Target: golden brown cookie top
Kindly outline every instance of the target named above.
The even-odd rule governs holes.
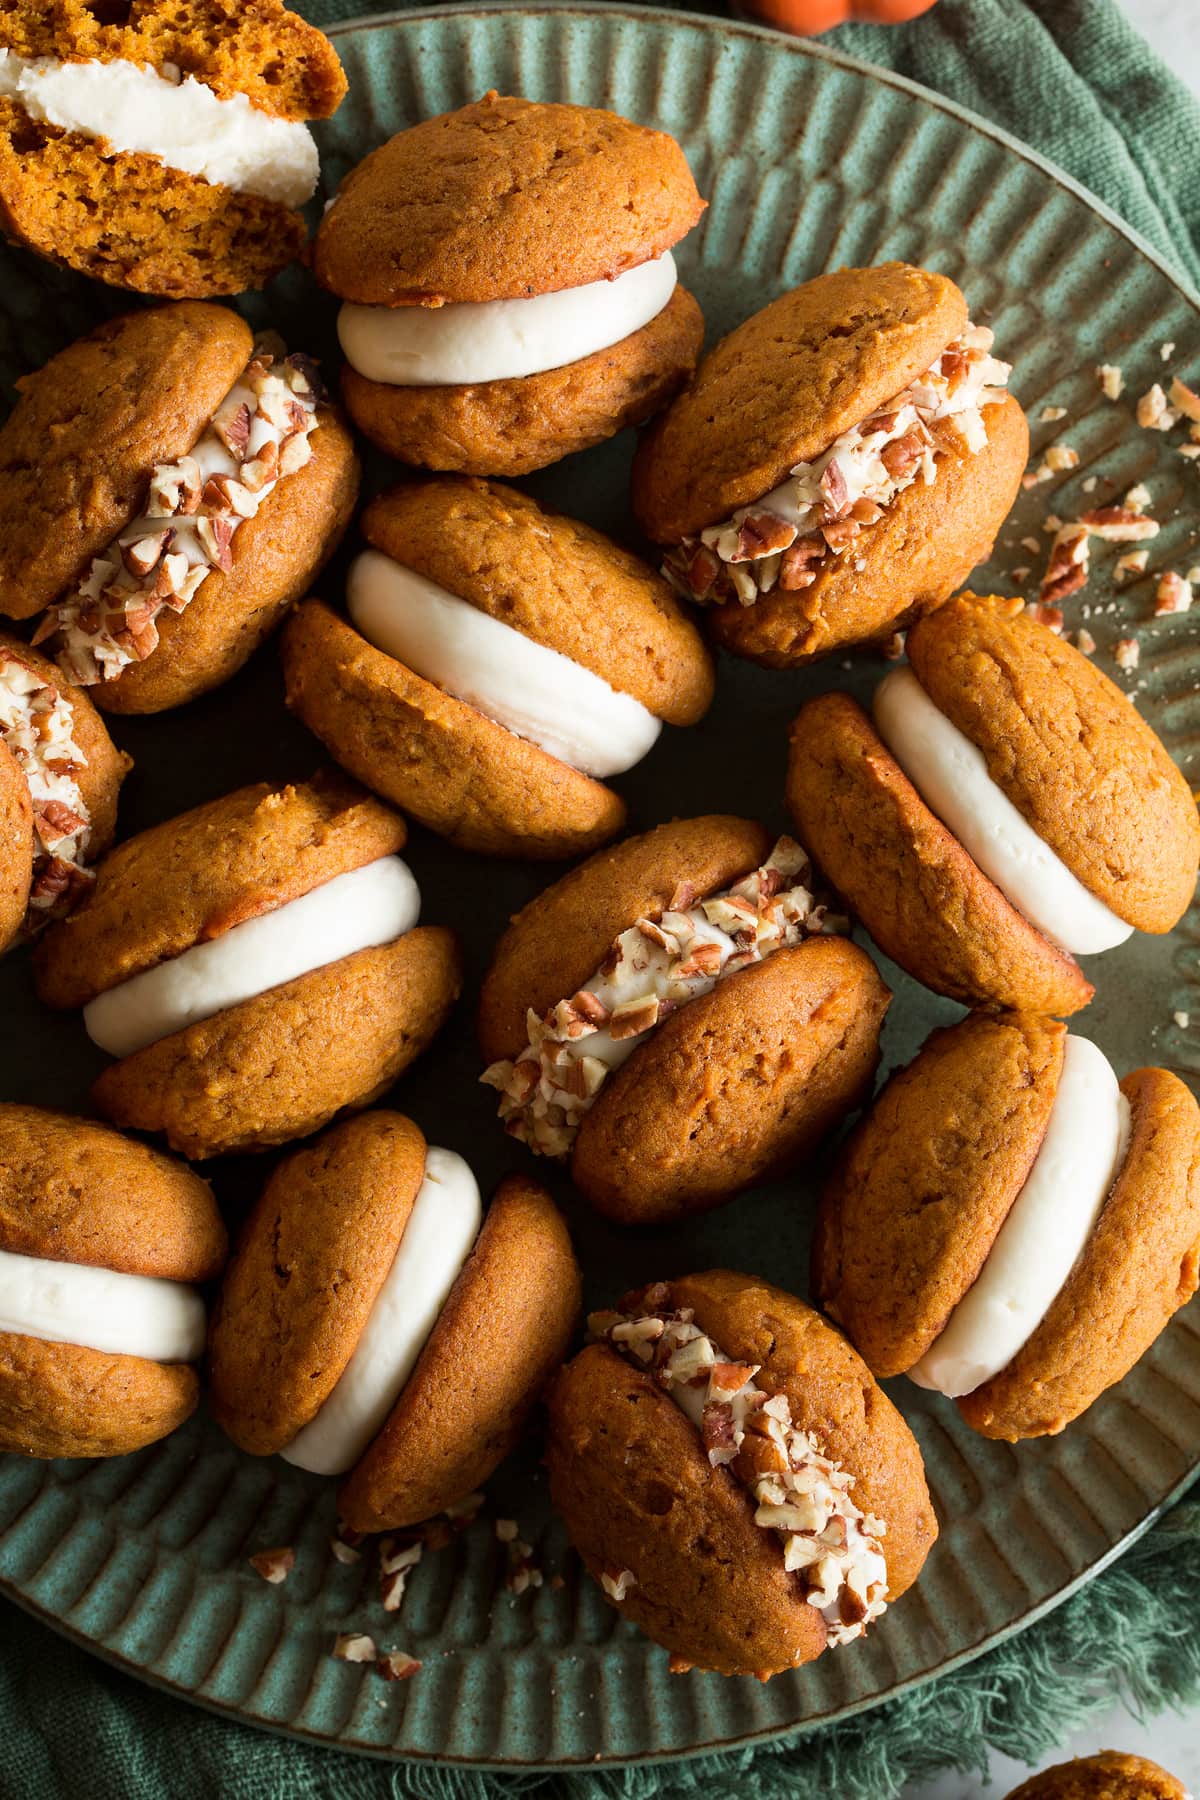
[[[41,369],[21,379],[18,403],[0,431],[0,613],[23,620],[50,604],[142,509],[153,465],[188,453],[250,359],[254,337],[243,319],[227,308],[197,301],[183,301],[117,317],[67,347]]]
[[[209,1185],[182,1163],[99,1124],[30,1106],[0,1103],[0,1248],[15,1253],[86,1264],[122,1272],[190,1282],[208,1280],[219,1272],[226,1258],[226,1234]]]
[[[874,268],[836,270],[777,298],[726,336],[702,361],[693,382],[652,427],[639,446],[633,472],[633,508],[646,533],[657,543],[672,544],[768,493],[796,464],[812,461],[840,435],[898,394],[931,364],[967,323],[967,303],[956,285],[945,277],[900,262]]]
[[[1189,1800],[1182,1783],[1158,1765],[1142,1757],[1115,1751],[1105,1751],[1094,1756],[1072,1760],[1036,1775],[1012,1792],[1008,1800]]]
[[[380,1110],[348,1120],[285,1159],[272,1174],[241,1235],[213,1317],[208,1350],[213,1415],[236,1443],[253,1454],[270,1454],[283,1449],[316,1414],[348,1365],[393,1263],[425,1174],[426,1142],[418,1127],[401,1114]]]
[[[274,786],[262,783],[235,791],[128,839],[101,861],[92,891],[81,908],[48,932],[35,951],[35,977],[41,998],[50,1006],[77,1007],[137,974],[257,916],[276,909],[329,880],[401,849],[407,835],[403,819],[338,772],[322,771],[305,783]]]
[[[973,1427],[991,1437],[1012,1441],[1059,1431],[1126,1374],[1174,1313],[1196,1291],[1200,1250],[1200,1108],[1185,1082],[1164,1069],[1144,1068],[1125,1077],[1120,1086],[1132,1109],[1129,1145],[1099,1217],[1068,1278],[1035,1330],[1007,1366],[959,1402],[964,1416]]]
[[[488,1210],[480,1234],[385,1425],[349,1477],[339,1496],[340,1515],[358,1530],[375,1531],[415,1523],[433,1516],[470,1492],[511,1448],[527,1413],[564,1353],[582,1304],[580,1276],[567,1227],[549,1192],[535,1181],[518,1174],[502,1182]]]
[[[0,45],[26,56],[55,56],[72,60],[124,60],[154,67],[170,62],[226,99],[241,92],[261,111],[291,119],[327,117],[336,109],[348,86],[335,51],[323,34],[277,0],[255,0],[251,7],[238,0],[132,0],[132,6],[113,0],[6,0],[0,15]]]
[[[312,262],[318,281],[345,300],[374,305],[426,304],[520,298],[612,278],[668,249],[696,224],[704,208],[682,151],[673,138],[605,111],[581,106],[535,102],[488,93],[480,101],[405,129],[375,151],[347,176],[313,243]]]
[[[852,1346],[813,1309],[794,1296],[762,1280],[726,1270],[715,1270],[669,1282],[670,1308],[690,1308],[700,1329],[736,1362],[760,1366],[754,1382],[770,1395],[786,1394],[795,1425],[819,1439],[827,1456],[855,1476],[853,1496],[861,1510],[885,1520],[889,1599],[895,1599],[916,1580],[938,1530],[920,1451],[911,1431]]]
[[[1200,853],[1200,819],[1187,782],[1154,732],[1126,696],[1090,659],[1028,615],[1005,616],[1004,604],[966,594],[918,622],[910,632],[906,651],[921,685],[941,711],[983,751],[992,779],[1080,880],[1122,919],[1144,931],[1165,932],[1178,922],[1193,896]]]
[[[639,559],[591,527],[542,509],[533,498],[498,482],[445,478],[393,488],[373,500],[363,516],[362,531],[370,544],[504,624],[574,660],[673,725],[694,725],[711,704],[715,679],[711,658],[696,627],[680,606],[667,582]]]
[[[942,1331],[951,1313],[975,1279],[1041,1147],[1062,1068],[1065,1025],[1032,1014],[977,1014],[932,1034],[912,1063],[892,1076],[844,1152],[821,1201],[813,1247],[813,1290],[826,1310],[843,1327],[877,1376],[897,1375],[916,1363]]]
[[[724,887],[760,865],[770,849],[770,836],[761,825],[729,815],[706,815],[695,819],[674,821],[601,850],[544,891],[516,915],[497,946],[481,990],[479,1026],[480,1043],[489,1062],[518,1055],[527,1041],[527,1010],[541,1014],[579,989],[597,970],[617,937],[642,917],[655,919],[687,895],[686,904]]]

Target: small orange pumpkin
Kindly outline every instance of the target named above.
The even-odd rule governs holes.
[[[749,11],[771,24],[798,35],[818,35],[836,26],[853,20],[880,23],[898,23],[912,19],[932,8],[936,0],[746,0]]]

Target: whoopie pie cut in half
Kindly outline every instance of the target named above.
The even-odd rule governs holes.
[[[342,394],[354,423],[380,449],[408,464],[464,474],[514,476],[546,466],[650,417],[691,375],[703,341],[703,320],[695,300],[678,282],[671,248],[695,226],[704,208],[680,146],[670,136],[598,109],[490,94],[477,102],[414,125],[375,150],[346,177],[322,221],[310,255],[316,279],[343,302],[338,330],[346,359]]]
[[[875,691],[872,720],[850,696],[830,691],[807,703],[792,725],[787,801],[797,828],[830,879],[883,951],[928,987],[966,1004],[1070,1015],[1088,1004],[1095,989],[1074,958],[1111,950],[1137,930],[1164,934],[1177,923],[1193,898],[1200,847],[1200,819],[1186,780],[1155,733],[1116,685],[1083,654],[1008,601],[965,594],[918,622],[907,635],[908,666],[895,669]]]
[[[880,1378],[901,1374],[955,1399],[967,1424],[988,1437],[1011,1441],[1060,1432],[1132,1368],[1196,1289],[1200,1259],[1200,1109],[1185,1082],[1162,1068],[1139,1069],[1120,1082],[1100,1048],[1055,1021],[1029,1014],[975,1014],[931,1036],[914,1061],[891,1078],[841,1156],[823,1199],[813,1249],[813,1292]]]
[[[467,851],[529,858],[562,858],[591,851],[622,828],[626,806],[604,779],[630,768],[651,750],[664,724],[694,725],[711,703],[715,674],[700,635],[660,576],[597,531],[547,511],[513,488],[472,479],[445,478],[391,489],[370,502],[361,523],[369,547],[351,565],[347,585],[348,621],[317,600],[306,601],[287,623],[282,647],[289,704],[340,764],[382,796]]]
[[[69,685],[55,666],[17,639],[0,632],[0,953],[22,934],[31,937],[72,908],[91,885],[91,863],[108,848],[114,835],[119,792],[132,760],[114,748],[101,719],[84,692]]]
[[[315,364],[268,333],[257,340],[242,317],[225,307],[185,300],[108,321],[21,380],[19,401],[0,433],[0,612],[20,621],[41,614],[32,636],[72,683],[89,689],[97,704],[110,713],[152,713],[176,706],[223,683],[239,669],[305,592],[341,539],[357,497],[360,469],[349,431],[325,398]]]
[[[461,989],[460,956],[454,935],[444,928],[417,925],[421,895],[400,851],[407,835],[403,819],[338,773],[321,772],[303,784],[248,786],[129,838],[103,859],[86,903],[44,935],[34,954],[38,995],[53,1008],[80,1008],[91,1040],[116,1059],[95,1081],[92,1100],[105,1116],[130,1129],[165,1134],[172,1147],[192,1158],[270,1147],[316,1131],[344,1109],[364,1107],[380,1096],[435,1036]]]
[[[504,1128],[538,1154],[570,1160],[572,1181],[598,1210],[624,1223],[657,1223],[709,1208],[797,1164],[869,1094],[877,1064],[879,1033],[891,996],[870,959],[842,934],[849,928],[816,894],[808,855],[790,838],[775,842],[761,825],[726,814],[668,823],[597,853],[538,896],[517,915],[498,945],[480,995],[480,1041],[489,1065],[482,1079],[498,1090]]]
[[[588,1320],[592,1342],[563,1369],[551,1390],[548,1453],[551,1499],[586,1566],[617,1610],[670,1652],[672,1673],[698,1669],[767,1679],[859,1638],[914,1583],[938,1534],[917,1440],[849,1343],[808,1305],[757,1277],[718,1270],[652,1285]]]
[[[100,1124],[29,1106],[0,1103],[0,1451],[37,1458],[122,1456],[167,1436],[194,1412],[200,1389],[195,1368],[205,1345],[205,1303],[196,1286],[219,1275],[227,1250],[225,1230],[209,1186],[185,1166]]]
[[[517,1440],[532,1408],[565,1351],[580,1308],[580,1280],[567,1229],[546,1190],[522,1176],[506,1177],[484,1215],[476,1179],[461,1155],[428,1145],[416,1124],[396,1112],[373,1111],[343,1122],[284,1160],[275,1170],[241,1235],[214,1313],[208,1352],[212,1411],[234,1442],[254,1455],[274,1454],[317,1474],[342,1477],[338,1513],[353,1531],[373,1532],[413,1525],[457,1506],[489,1477]]]
[[[164,297],[201,298],[259,288],[301,253],[307,236],[300,209],[316,192],[320,159],[306,120],[331,116],[347,88],[334,48],[321,32],[274,0],[6,0],[0,8],[0,226],[9,238],[48,260],[118,288]]]
[[[1029,451],[1024,413],[1006,389],[1010,366],[992,356],[992,331],[970,323],[966,298],[948,278],[902,263],[827,273],[776,299],[729,334],[704,358],[693,381],[646,434],[634,459],[633,508],[648,536],[667,550],[664,569],[684,596],[705,607],[712,634],[725,649],[768,667],[787,668],[862,642],[885,638],[947,598],[987,556],[1017,494]]]

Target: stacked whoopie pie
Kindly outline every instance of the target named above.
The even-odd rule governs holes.
[[[342,766],[390,801],[468,851],[524,857],[562,857],[591,850],[622,828],[625,804],[601,779],[631,767],[653,747],[663,723],[695,724],[711,702],[714,680],[711,658],[665,582],[637,558],[587,526],[547,512],[515,489],[477,480],[443,479],[391,490],[370,502],[361,523],[369,548],[352,564],[347,583],[349,623],[317,599],[303,603],[285,627],[283,653],[289,703]]]
[[[116,318],[70,346],[20,383],[20,399],[0,433],[0,612],[17,621],[40,617],[33,636],[73,684],[88,687],[106,711],[145,713],[174,707],[228,680],[304,593],[346,529],[358,490],[359,465],[349,432],[325,401],[314,363],[272,341],[257,342],[243,318],[226,308],[200,302],[180,302]]]
[[[1160,1067],[1137,1070],[1120,1082],[1097,1046],[1043,1015],[978,1013],[933,1034],[912,1064],[891,1078],[844,1153],[822,1201],[813,1251],[813,1291],[878,1377],[900,1374],[955,1398],[966,1422],[989,1437],[1012,1440],[1059,1432],[1128,1371],[1196,1290],[1200,1265],[1200,1109],[1184,1081]]]
[[[34,956],[39,997],[55,1008],[81,1008],[92,1041],[118,1059],[96,1080],[92,1098],[102,1114],[129,1128],[165,1134],[171,1146],[194,1158],[272,1146],[313,1132],[344,1108],[367,1106],[429,1045],[461,988],[460,959],[452,932],[416,925],[421,900],[415,879],[398,853],[406,839],[404,821],[338,774],[319,774],[306,784],[247,787],[129,838],[102,860],[86,905],[45,933]]]
[[[856,643],[885,637],[946,598],[987,555],[1018,491],[1028,452],[1028,430],[1019,405],[1005,390],[1010,368],[992,355],[992,331],[970,323],[966,298],[948,278],[898,262],[873,268],[836,270],[778,298],[723,339],[703,361],[691,385],[643,438],[634,463],[633,508],[648,536],[667,550],[665,569],[684,595],[705,607],[713,634],[728,651],[783,669]]]
[[[920,621],[907,635],[909,665],[887,676],[874,697],[874,724],[850,696],[830,691],[807,703],[793,723],[787,799],[798,830],[828,876],[884,951],[925,985],[963,1003],[1060,1014],[1074,1014],[1095,992],[1074,956],[1104,952],[1139,930],[1164,934],[1179,922],[1193,895],[1200,852],[1200,820],[1185,777],[1125,695],[1085,655],[1007,601],[965,594]]]
[[[377,1111],[339,1125],[279,1165],[247,1224],[221,1292],[209,1342],[212,1406],[218,1421],[240,1447],[260,1456],[273,1453],[317,1474],[344,1475],[338,1510],[348,1526],[369,1532],[416,1524],[455,1505],[487,1478],[513,1446],[539,1393],[565,1351],[579,1311],[580,1279],[566,1228],[546,1190],[519,1176],[504,1180],[484,1218],[478,1186],[467,1162],[451,1151],[428,1146],[416,1125],[398,1113]]]
[[[258,287],[301,253],[307,230],[297,209],[313,196],[319,175],[318,151],[304,121],[331,115],[347,90],[345,77],[329,40],[277,0],[257,0],[245,7],[218,0],[8,0],[0,12],[0,226],[12,240],[59,264],[117,287],[153,295],[200,298]]]
[[[719,1270],[653,1285],[589,1320],[594,1341],[563,1369],[551,1391],[548,1456],[552,1497],[583,1560],[614,1606],[670,1651],[672,1672],[695,1668],[767,1678],[858,1638],[916,1579],[938,1532],[918,1446],[908,1427],[845,1340],[810,1307],[760,1279]]]
[[[194,1369],[205,1343],[205,1306],[195,1286],[218,1275],[226,1257],[226,1233],[209,1187],[185,1166],[97,1124],[22,1105],[0,1104],[0,1450],[42,1458],[120,1456],[162,1438],[182,1424],[196,1408],[200,1386]]]
[[[1073,1759],[1034,1776],[1011,1793],[1007,1800],[1192,1800],[1182,1783],[1160,1766],[1146,1758],[1115,1751],[1103,1751],[1094,1756]]]
[[[591,857],[520,911],[501,940],[482,987],[479,1027],[488,1084],[498,1089],[504,1128],[538,1154],[570,1159],[572,1180],[599,1211],[629,1224],[668,1220],[717,1205],[745,1187],[796,1164],[868,1095],[878,1060],[878,1038],[891,996],[868,956],[841,935],[848,928],[813,891],[810,861],[793,839],[773,840],[761,825],[723,814],[666,824]]]
[[[31,935],[75,905],[91,885],[90,863],[107,849],[114,835],[119,790],[132,762],[113,747],[102,721],[84,692],[67,684],[56,666],[18,640],[0,633],[0,953],[22,932]]]
[[[368,156],[344,180],[313,243],[312,266],[318,281],[343,302],[338,328],[346,358],[342,393],[353,421],[374,444],[404,462],[437,470],[483,475],[523,475],[650,417],[690,376],[701,346],[704,325],[694,298],[678,284],[671,249],[697,222],[704,208],[681,150],[672,138],[602,110],[535,102],[488,93],[482,100],[406,129]]]

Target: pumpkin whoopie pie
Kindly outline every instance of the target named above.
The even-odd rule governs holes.
[[[132,761],[113,746],[102,721],[83,691],[69,686],[54,665],[16,639],[0,633],[0,952],[22,931],[30,935],[75,905],[91,883],[90,863],[107,849],[114,835],[119,790]]]
[[[42,1458],[119,1456],[165,1437],[191,1415],[198,1399],[195,1369],[205,1344],[205,1306],[194,1285],[219,1275],[226,1255],[226,1233],[208,1185],[180,1163],[95,1123],[24,1105],[0,1104],[0,1451]]]
[[[787,800],[798,829],[825,872],[884,951],[926,985],[961,1002],[1067,1014],[1086,1006],[1094,990],[1073,957],[1111,949],[1137,930],[1163,934],[1176,924],[1192,899],[1200,850],[1200,820],[1187,783],[1158,738],[1122,692],[1085,656],[1027,615],[1012,616],[1012,602],[966,594],[921,620],[907,635],[908,664],[887,676],[873,697],[874,723],[847,694],[825,693],[804,706],[792,728]]]
[[[712,701],[714,679],[710,655],[666,583],[636,558],[587,526],[550,513],[515,489],[471,479],[448,478],[393,489],[372,501],[361,522],[369,547],[350,567],[347,595],[350,623],[316,600],[305,602],[287,623],[282,645],[289,703],[339,763],[379,794],[468,851],[527,857],[563,857],[591,850],[622,828],[625,804],[601,779],[631,767],[653,747],[663,724],[694,725]]]
[[[506,1130],[539,1154],[570,1159],[572,1180],[599,1211],[626,1224],[661,1221],[704,1210],[800,1160],[868,1095],[877,1065],[879,1032],[891,995],[867,955],[836,932],[848,928],[813,895],[811,863],[797,844],[737,816],[711,815],[663,825],[591,856],[518,913],[498,945],[480,995],[480,1038]]]
[[[455,1504],[485,1480],[513,1446],[536,1399],[565,1352],[580,1307],[580,1279],[566,1227],[546,1190],[522,1176],[505,1179],[484,1216],[475,1177],[460,1155],[428,1145],[417,1126],[399,1113],[378,1110],[344,1122],[279,1164],[245,1227],[222,1289],[210,1333],[209,1368],[213,1416],[240,1447],[256,1455],[275,1454],[317,1474],[345,1476],[338,1509],[352,1529],[370,1532],[416,1524]]]
[[[74,684],[91,687],[105,711],[155,713],[180,704],[228,679],[277,625],[337,547],[358,495],[359,465],[350,434],[324,397],[314,363],[270,339],[256,340],[246,322],[230,309],[200,302],[179,302],[114,318],[20,381],[21,396],[0,435],[0,612],[19,620],[43,613],[33,635]]]
[[[1143,1757],[1115,1751],[1105,1752],[1059,1764],[1032,1777],[1010,1795],[1008,1800],[1192,1800],[1182,1783],[1157,1764]]]
[[[347,360],[342,393],[354,423],[379,448],[409,464],[475,475],[519,475],[543,467],[649,417],[692,373],[703,339],[703,322],[694,298],[678,284],[671,249],[696,223],[704,209],[681,149],[671,137],[595,108],[501,97],[492,92],[478,102],[405,129],[366,158],[344,180],[311,247],[316,278],[343,302],[338,331]]]
[[[685,596],[705,606],[714,637],[732,653],[771,667],[788,667],[854,644],[886,636],[946,598],[986,556],[1017,494],[1028,455],[1028,429],[1019,405],[1005,390],[1010,367],[991,356],[992,332],[969,322],[966,298],[948,278],[900,263],[875,268],[837,270],[780,297],[732,331],[702,362],[694,380],[642,439],[633,468],[633,506],[647,535],[668,550],[664,569]]]
[[[719,1270],[653,1285],[588,1320],[594,1340],[561,1372],[551,1390],[548,1453],[551,1498],[585,1564],[617,1608],[671,1653],[671,1670],[700,1669],[768,1678],[859,1637],[916,1579],[938,1532],[919,1448],[907,1425],[845,1339],[805,1303],[756,1277]]]
[[[145,294],[196,298],[259,287],[302,252],[307,230],[297,209],[312,197],[320,174],[316,145],[304,121],[333,114],[347,88],[334,48],[320,32],[275,0],[244,6],[218,0],[7,0],[0,10],[0,226],[11,239],[50,260],[111,285]]]
[[[92,1041],[118,1059],[96,1081],[92,1097],[102,1114],[129,1128],[165,1134],[172,1147],[193,1158],[266,1147],[314,1132],[345,1108],[365,1107],[430,1043],[460,991],[460,959],[453,933],[440,927],[416,927],[421,896],[400,852],[406,837],[404,820],[334,771],[297,785],[246,787],[127,839],[103,860],[86,903],[43,937],[34,955],[38,993],[49,1006],[82,1009]]]
[[[1200,1109],[1184,1082],[1163,1069],[1146,1067],[1119,1081],[1101,1051],[1057,1021],[1028,1014],[977,1014],[932,1034],[914,1061],[891,1078],[847,1147],[823,1197],[813,1249],[813,1292],[880,1378],[906,1372],[920,1384],[955,1398],[966,1422],[986,1436],[1012,1441],[1059,1432],[1127,1373],[1196,1289],[1200,1247]]]

